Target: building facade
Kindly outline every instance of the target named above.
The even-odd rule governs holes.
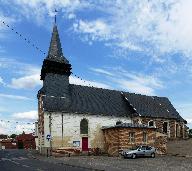
[[[109,127],[104,127],[102,128],[104,135],[105,147],[105,151],[111,156],[118,156],[120,152],[126,149],[132,148],[133,146],[146,145],[152,146],[156,148],[157,149],[157,153],[166,153],[167,149],[166,148],[167,138],[166,136],[158,135],[155,127],[145,126],[147,125],[135,124],[131,124],[124,123],[116,125]]]
[[[71,65],[68,60],[64,57],[62,50],[58,31],[55,23],[53,30],[48,54],[43,63],[41,71],[41,79],[43,82],[43,87],[38,92],[38,124],[37,128],[38,140],[38,147],[40,152],[45,154],[57,149],[64,149],[86,151],[93,151],[98,148],[102,152],[106,152],[105,130],[101,129],[105,126],[110,127],[121,123],[147,125],[149,130],[153,130],[152,134],[156,134],[156,132],[164,133],[169,138],[174,138],[178,137],[185,138],[185,130],[184,130],[186,122],[175,109],[167,98],[161,97],[143,95],[99,88],[69,84],[69,77],[71,74]],[[142,127],[140,127],[139,131],[145,132]],[[128,140],[129,134],[128,136],[125,130],[125,134]],[[156,130],[149,128],[157,128]],[[151,136],[147,134],[146,136]]]

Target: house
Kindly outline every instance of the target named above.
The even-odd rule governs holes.
[[[17,145],[19,149],[35,149],[36,145],[35,147],[35,135],[34,137],[32,133],[28,134],[23,133],[21,134],[16,137]]]
[[[144,145],[148,145],[156,147],[157,153],[160,154],[165,154],[167,150],[167,145],[166,147],[167,140],[167,136],[156,131],[157,128],[155,127],[150,126],[146,125],[129,123],[121,123],[113,126],[103,127],[102,127],[104,138],[105,145],[104,146],[104,151],[110,156],[118,156],[120,152],[124,150],[124,149],[131,148],[134,146]]]
[[[4,139],[0,141],[0,149],[17,149],[17,144],[16,140],[15,140],[11,138],[6,138],[8,139]]]
[[[155,141],[157,139],[163,139],[161,137],[168,137],[168,139],[185,138],[185,126],[186,122],[179,114],[170,102],[168,98],[164,97],[150,96],[120,91],[99,88],[70,84],[69,82],[69,78],[72,68],[70,63],[63,54],[60,41],[57,25],[54,24],[50,45],[47,57],[43,62],[41,73],[41,79],[43,82],[43,86],[38,92],[38,145],[40,153],[44,154],[49,153],[53,150],[60,149],[78,150],[83,152],[90,151],[94,151],[98,149],[103,152],[109,151],[110,142],[109,135],[113,134],[113,131],[117,131],[117,135],[123,134],[124,137],[118,140],[127,139],[125,145],[126,146],[117,145],[118,149],[127,148],[130,144],[128,140],[132,137],[133,140],[136,134],[140,134],[137,144],[141,144],[145,140],[140,137],[145,136],[146,144],[162,144]],[[136,145],[132,141],[131,145]],[[110,153],[113,154],[118,152],[112,152]]]

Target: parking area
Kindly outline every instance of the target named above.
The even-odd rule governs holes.
[[[48,158],[44,158],[44,160],[49,160],[49,162],[52,162],[64,165],[78,166],[84,168],[89,168],[101,170],[112,171],[123,171],[127,170],[136,171],[152,171],[156,170],[161,171],[191,171],[192,169],[192,158],[181,157],[171,156],[156,156],[156,158],[146,158],[128,159],[124,159],[120,157],[95,156],[80,156],[76,157],[75,156],[71,157],[64,157],[56,158],[52,157]]]

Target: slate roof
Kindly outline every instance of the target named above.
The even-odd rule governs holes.
[[[151,127],[147,125],[139,124],[127,123],[123,123],[121,124],[120,124],[112,126],[103,126],[102,129],[118,128],[143,128],[156,129],[155,127]]]
[[[44,96],[43,108],[47,111],[56,111],[74,113],[84,113],[96,115],[99,114],[103,115],[124,116],[137,116],[159,118],[176,119],[181,121],[185,121],[179,114],[168,99],[165,97],[149,96],[138,94],[105,89],[70,84],[70,95],[71,97],[66,106],[66,99],[63,97],[54,97]],[[43,89],[41,89],[40,92],[46,95],[46,92],[43,92]]]
[[[137,113],[144,117],[152,117],[156,118],[161,117],[159,118],[175,119],[184,121],[184,120],[179,114],[176,110],[171,103],[168,98],[165,97],[149,96],[138,94],[133,93],[123,92],[123,95],[130,104],[131,105],[135,108]]]
[[[53,28],[53,29],[50,45],[47,58],[49,60],[58,62],[62,63],[69,64],[69,62],[63,55],[62,49],[61,45],[58,31],[56,23]]]
[[[134,113],[135,113],[131,106],[127,105],[126,101],[119,91],[103,89],[99,88],[90,87],[70,84],[70,88],[71,96],[70,103],[68,106],[64,105],[66,99],[64,98],[45,96],[43,100],[43,106],[45,110],[50,111],[58,111],[74,113],[84,113],[96,115],[98,114],[111,116],[130,116]]]

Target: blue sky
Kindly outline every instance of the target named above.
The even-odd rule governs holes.
[[[65,57],[69,60],[72,65],[72,72],[84,79],[86,83],[71,75],[70,82],[75,84],[92,85],[98,87],[120,90],[149,95],[165,96],[169,98],[172,103],[181,115],[188,121],[188,125],[192,128],[192,33],[192,2],[188,0],[112,0],[108,1],[102,0],[95,1],[89,0],[29,0],[0,0],[0,111],[0,129],[0,133],[8,133],[25,131],[28,132],[33,130],[33,123],[37,117],[37,92],[41,87],[42,83],[39,79],[40,71],[43,60],[46,56],[48,51],[54,18],[54,10],[56,7],[58,11],[57,23]],[[32,45],[33,43],[41,49],[46,55],[35,49]],[[1,21],[5,21],[10,27],[5,26]],[[15,31],[23,35],[20,37]],[[24,40],[25,36],[30,43]],[[15,29],[13,32],[11,28]]]

